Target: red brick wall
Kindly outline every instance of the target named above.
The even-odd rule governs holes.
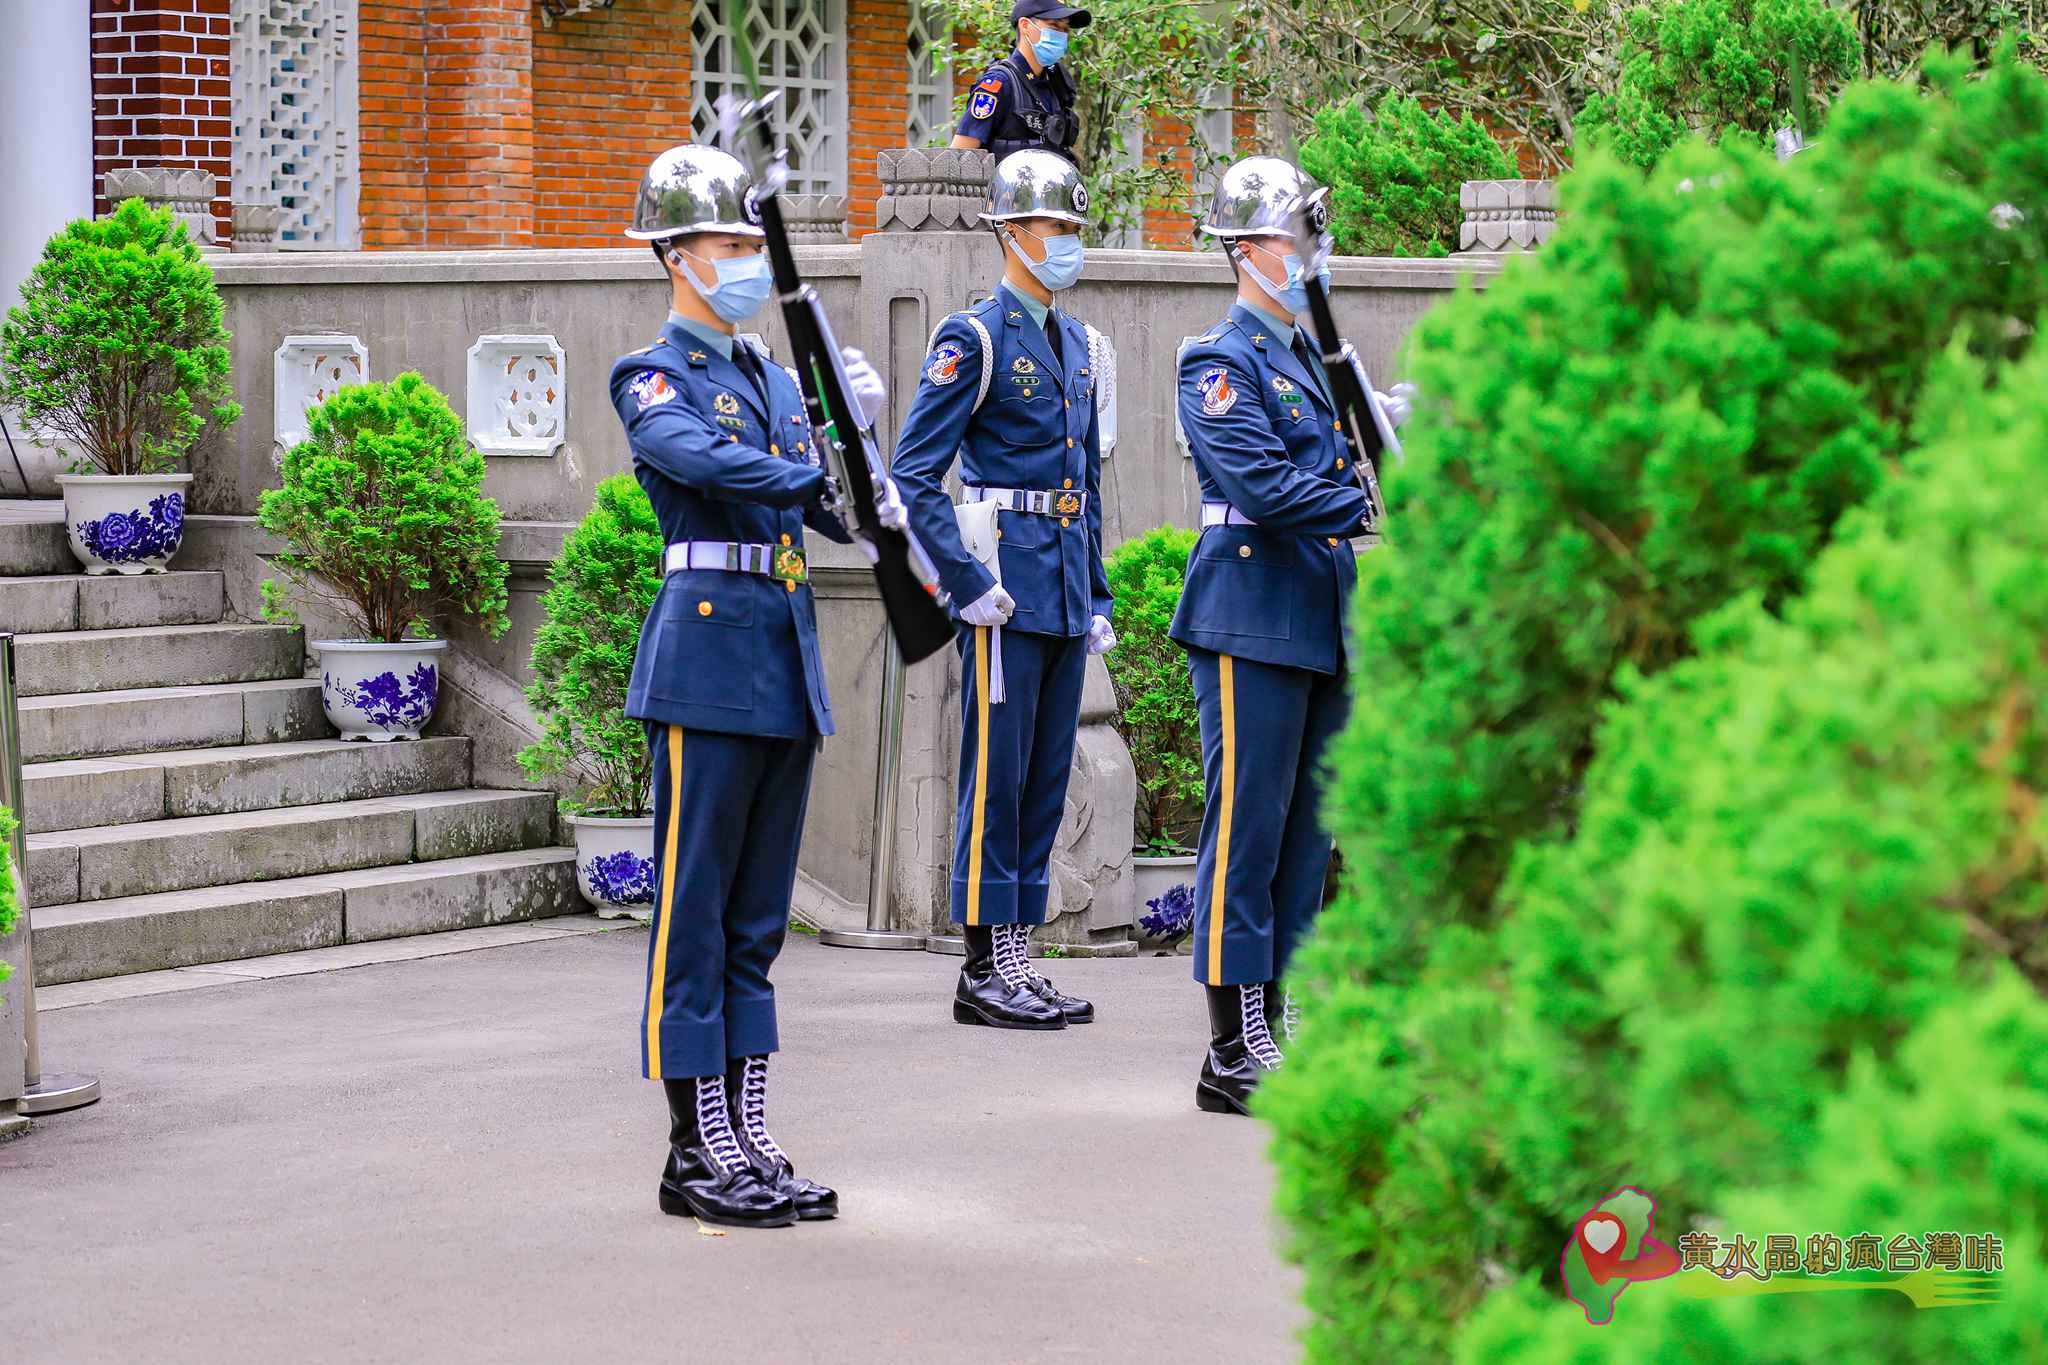
[[[426,0],[359,0],[358,19],[359,241],[364,249],[417,249],[428,245],[427,183]]]
[[[552,28],[533,28],[533,245],[544,247],[616,247],[630,245],[620,234],[629,223],[638,180],[653,157],[665,148],[689,140],[693,64],[689,0],[617,0],[612,10],[560,21]]]
[[[534,242],[533,0],[435,0],[430,9],[426,37],[426,209],[429,244],[454,248],[526,247]]]
[[[846,179],[849,235],[856,239],[873,230],[880,189],[877,159],[880,152],[905,146],[908,111],[908,72],[906,46],[909,10],[907,0],[846,0],[847,141],[849,160]]]
[[[106,171],[137,166],[193,167],[217,176],[217,196],[213,206],[218,240],[225,244],[230,235],[232,96],[229,75],[229,0],[95,0],[91,5],[94,118],[94,167],[96,188]],[[106,213],[111,207],[96,189],[95,213]]]

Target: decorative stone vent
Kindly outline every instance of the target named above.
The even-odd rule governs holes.
[[[780,197],[786,227],[793,244],[824,244],[843,243],[847,241],[847,198],[843,195],[789,194]]]
[[[907,148],[881,152],[878,159],[882,193],[877,205],[877,231],[956,231],[977,229],[977,215],[983,210],[994,165],[993,153],[984,150]]]
[[[480,337],[468,352],[467,385],[467,424],[469,437],[485,456],[550,456],[565,438],[566,402],[563,349],[552,335],[488,335]]]
[[[286,337],[274,353],[273,425],[276,450],[279,454],[304,440],[307,434],[306,413],[343,386],[368,381],[368,352],[356,336],[328,335],[294,335]]]
[[[1490,180],[1464,182],[1461,188],[1462,220],[1459,250],[1495,252],[1530,249],[1549,239],[1556,225],[1555,182],[1547,180]]]
[[[110,205],[116,205],[130,198],[140,198],[151,207],[168,207],[186,226],[192,241],[203,249],[216,249],[216,229],[211,207],[218,189],[216,176],[193,168],[172,167],[136,167],[107,171],[101,188]]]

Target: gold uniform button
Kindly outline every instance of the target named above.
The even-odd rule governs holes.
[[[1030,388],[1024,388],[1022,391],[1024,397],[1028,398],[1033,396],[1034,390]]]
[[[785,585],[788,593],[793,594],[796,590],[797,584],[791,580],[785,580]]]
[[[770,450],[770,454],[779,456],[782,453],[779,444],[771,443]]]
[[[1075,440],[1069,436],[1066,440],[1067,447],[1071,449],[1075,447]]]
[[[1343,458],[1339,457],[1336,461],[1336,468],[1341,471],[1345,468],[1345,462]]]
[[[1063,480],[1062,488],[1071,489],[1072,485],[1072,478],[1068,478]],[[1072,443],[1070,439],[1069,443],[1070,447]]]
[[[787,533],[783,533],[780,537],[780,544],[786,547],[792,545],[792,539],[791,535]]]
[[[699,603],[697,608],[699,616],[708,617],[711,615],[713,610],[711,602],[704,600]]]
[[[1065,407],[1067,410],[1071,410],[1071,400],[1067,400],[1065,403]]]
[[[999,527],[995,532],[995,538],[999,540],[1003,538],[1003,532]]]
[[[1069,518],[1065,517],[1060,517],[1060,524],[1063,528],[1069,526],[1070,522]]]
[[[1333,420],[1332,425],[1333,431],[1341,432],[1342,430],[1341,423]]]
[[[1252,552],[1249,546],[1240,546],[1238,552],[1241,558],[1249,558]]]
[[[1336,547],[1339,543],[1339,539],[1335,537],[1330,537],[1328,540],[1328,544],[1332,547]]]
[[[1299,408],[1290,408],[1290,415],[1293,417],[1298,418],[1300,414]]]

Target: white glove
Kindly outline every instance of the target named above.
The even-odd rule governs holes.
[[[875,505],[878,518],[882,526],[890,530],[908,531],[908,511],[893,478],[885,475],[875,497]]]
[[[1087,654],[1092,655],[1104,654],[1115,648],[1117,641],[1109,620],[1101,615],[1092,615],[1087,637]]]
[[[967,623],[979,627],[994,627],[1006,624],[1015,608],[1014,599],[998,584],[961,611],[961,619]]]
[[[843,345],[841,354],[854,399],[860,410],[863,424],[871,427],[884,408],[887,396],[886,386],[881,376],[859,349]]]
[[[851,534],[852,542],[862,553],[872,566],[878,564],[879,558],[879,551],[877,546],[865,536],[854,530]]]
[[[1411,415],[1417,391],[1413,383],[1404,381],[1394,385],[1390,392],[1375,393],[1390,423],[1398,430]]]

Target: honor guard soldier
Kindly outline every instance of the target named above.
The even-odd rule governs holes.
[[[663,1081],[671,1114],[670,1150],[658,1191],[662,1211],[727,1225],[768,1227],[836,1215],[835,1192],[798,1176],[765,1127],[767,1056],[778,1048],[775,1000],[768,973],[784,939],[815,750],[833,730],[803,543],[804,526],[846,542],[793,375],[735,336],[736,325],[760,310],[772,290],[749,178],[738,159],[712,148],[683,145],[657,156],[642,180],[628,237],[650,242],[671,283],[671,312],[657,342],[616,362],[609,382],[639,481],[649,495],[666,543],[663,583],[640,636],[626,709],[645,724],[654,762],[656,900],[640,1041],[645,1076]],[[881,407],[882,381],[856,352],[848,352],[849,369],[866,417]],[[879,496],[884,521],[902,525],[901,502],[888,485]]]
[[[1051,151],[1071,160],[1080,125],[1074,110],[1077,89],[1063,61],[1072,33],[1088,26],[1089,11],[1053,0],[1016,0],[1009,13],[1017,39],[1014,51],[985,70],[970,92],[968,106],[950,146],[957,148],[990,150],[999,161],[1017,151],[1031,149]]]
[[[1205,233],[1222,240],[1238,284],[1238,299],[1221,324],[1186,347],[1179,364],[1178,410],[1200,484],[1202,533],[1190,557],[1171,637],[1187,649],[1199,711],[1206,794],[1197,873],[1192,973],[1206,988],[1212,1039],[1195,1094],[1201,1110],[1243,1114],[1259,1076],[1282,1062],[1270,1027],[1283,1008],[1277,982],[1320,907],[1332,843],[1318,816],[1319,770],[1325,748],[1347,718],[1344,626],[1357,571],[1351,538],[1368,530],[1368,498],[1338,424],[1327,375],[1296,320],[1308,305],[1289,209],[1312,185],[1293,165],[1272,157],[1251,157],[1233,164],[1219,181]],[[1405,393],[1381,401],[1396,418],[1405,413]]]
[[[1050,856],[1065,804],[1088,655],[1113,648],[1110,592],[1102,560],[1096,381],[1085,327],[1052,306],[1056,292],[1073,285],[1081,272],[1087,195],[1074,165],[1047,151],[1022,151],[998,162],[984,215],[1004,254],[1005,276],[992,297],[940,323],[890,465],[908,506],[913,533],[929,552],[962,622],[963,728],[951,911],[968,944],[953,1008],[957,1022],[1021,1029],[1056,1029],[1093,1020],[1092,1004],[1059,992],[1028,960],[1030,927],[1046,921]],[[978,510],[993,529],[977,555],[961,534]],[[958,455],[965,501],[956,512],[941,484]]]

